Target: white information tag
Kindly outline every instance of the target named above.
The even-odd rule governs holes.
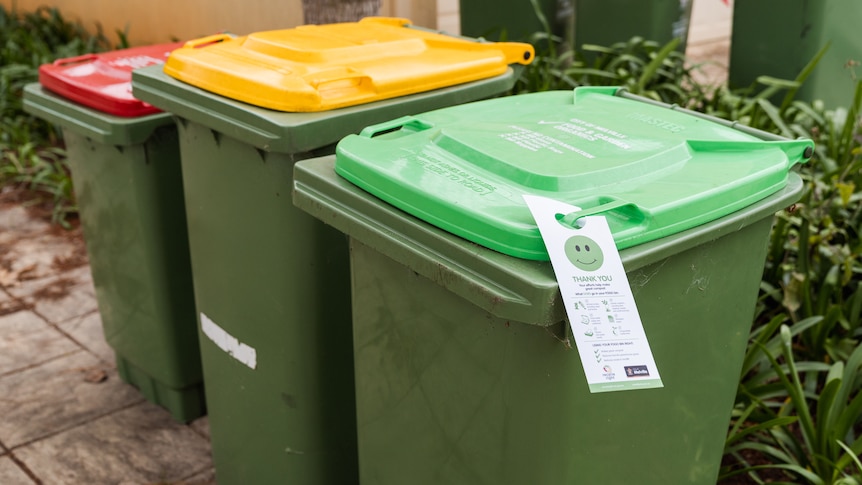
[[[579,208],[556,200],[535,196],[523,195],[539,228],[557,278],[575,342],[591,393],[663,387],[620,257],[605,216],[584,216],[571,226],[560,222],[563,216],[580,210]]]

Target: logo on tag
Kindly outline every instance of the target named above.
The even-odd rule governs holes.
[[[597,270],[602,266],[604,259],[602,250],[598,243],[586,236],[577,235],[572,237],[567,240],[564,246],[565,253],[570,262],[576,267],[584,271],[592,272]]]
[[[649,372],[648,367],[644,365],[640,365],[636,366],[625,366],[624,369],[627,377],[649,377]]]

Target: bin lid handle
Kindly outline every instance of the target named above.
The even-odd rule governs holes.
[[[192,48],[194,49],[204,47],[208,45],[214,44],[234,39],[235,36],[225,33],[221,33],[187,41],[183,46],[185,48]]]
[[[482,40],[478,41],[455,37],[443,36],[438,37],[422,39],[427,46],[441,49],[449,47],[453,49],[462,50],[467,50],[475,52],[481,52],[485,51],[498,52],[502,54],[506,64],[519,64],[528,65],[533,61],[535,54],[535,49],[531,44],[515,42],[491,42]]]
[[[404,116],[389,121],[369,126],[363,129],[359,134],[360,137],[371,138],[388,133],[404,129],[413,132],[417,132],[432,129],[434,125],[422,120],[409,116]]]
[[[301,76],[307,83],[316,89],[322,89],[328,84],[335,83],[350,82],[356,85],[363,85],[370,89],[373,84],[373,80],[365,74],[350,68],[340,67],[335,67],[330,69],[314,72]]]
[[[634,203],[623,200],[611,200],[611,201],[592,207],[579,210],[566,214],[557,214],[557,218],[560,223],[568,227],[577,228],[583,227],[579,220],[584,217],[614,211],[623,212],[628,218],[633,219],[637,222],[642,222],[645,218],[644,212]],[[623,208],[628,208],[624,211],[618,211]]]
[[[98,56],[95,54],[85,54],[83,55],[55,60],[53,63],[54,66],[59,66],[69,64],[88,62],[98,59]]]
[[[687,141],[689,148],[694,151],[712,152],[727,151],[750,152],[773,148],[777,148],[783,152],[787,160],[786,168],[789,169],[798,163],[807,163],[814,153],[814,142],[807,139],[762,140],[752,141],[736,140],[732,141],[724,140],[692,140]]]

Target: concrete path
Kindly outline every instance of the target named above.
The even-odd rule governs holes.
[[[215,484],[206,417],[187,425],[177,424],[165,410],[144,400],[137,390],[121,381],[116,372],[113,352],[104,339],[84,244],[79,229],[67,231],[33,215],[19,204],[0,203],[0,485],[64,484]]]
[[[730,40],[732,24],[732,0],[726,3],[722,0],[693,0],[691,22],[686,47],[686,55],[692,63],[699,66],[698,81],[711,84],[722,84],[726,81],[728,74]]]

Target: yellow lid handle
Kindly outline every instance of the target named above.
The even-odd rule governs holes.
[[[301,77],[312,86],[318,88],[325,84],[343,81],[350,81],[356,85],[364,81],[368,83],[372,81],[368,76],[360,72],[355,71],[351,69],[339,67],[333,67],[335,68],[312,72]]]
[[[484,43],[481,42],[477,45],[488,45],[498,49],[502,50],[509,64],[517,63],[527,65],[531,63],[535,56],[534,48],[530,43],[506,42]]]
[[[457,45],[459,49],[469,49],[475,51],[494,51],[501,52],[506,60],[506,64],[513,64],[515,63],[527,65],[531,63],[535,56],[534,48],[531,44],[515,42],[492,42],[471,40],[463,37],[459,38],[448,38],[441,36],[439,37],[422,39],[429,45],[436,45],[440,46],[453,45]]]
[[[462,42],[469,39],[479,49],[500,50],[503,52],[508,64],[518,63],[526,65],[532,62],[535,55],[534,48],[531,44],[514,42],[492,42],[478,41],[465,37],[451,37],[450,39],[442,38],[433,39],[434,42]],[[399,27],[412,26],[412,22],[408,19],[395,17],[367,17],[360,20],[359,23],[374,23]],[[415,27],[418,29],[433,33],[446,35],[441,32],[430,29],[425,29],[421,27]],[[425,41],[431,41],[429,38]]]
[[[366,17],[359,20],[359,23],[375,23],[384,25],[388,25],[398,27],[402,27],[412,25],[412,23],[409,19],[397,17],[384,17],[373,16],[369,17]]]
[[[218,43],[233,39],[234,36],[227,34],[215,34],[208,36],[204,37],[187,41],[183,47],[186,48],[197,48],[212,44]]]

